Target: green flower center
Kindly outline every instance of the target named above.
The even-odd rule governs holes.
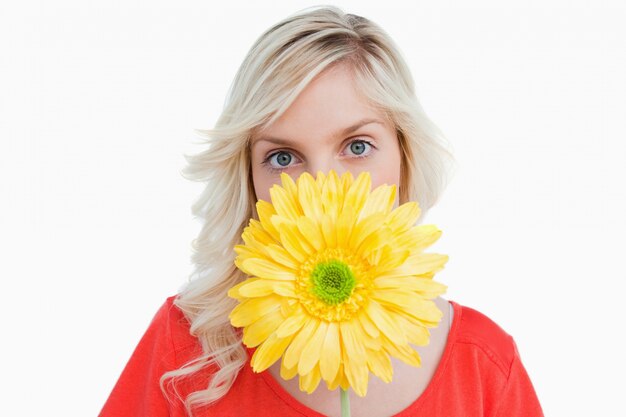
[[[310,276],[313,285],[311,291],[322,301],[329,305],[336,305],[348,299],[356,285],[356,281],[353,273],[350,268],[346,263],[335,260],[331,260],[326,262],[321,262],[316,265]]]

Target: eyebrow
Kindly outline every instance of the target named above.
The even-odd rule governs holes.
[[[349,134],[357,130],[366,125],[375,123],[383,125],[382,121],[378,119],[368,118],[361,120],[354,124],[342,130],[335,133],[335,137],[338,136],[344,136]],[[291,145],[295,143],[287,139],[280,138],[267,136],[263,136],[253,141],[252,146],[255,146],[258,142],[264,141],[280,145]]]

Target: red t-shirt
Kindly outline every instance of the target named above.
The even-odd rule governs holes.
[[[522,364],[514,340],[491,320],[473,309],[451,302],[454,309],[454,317],[441,360],[429,384],[419,398],[395,417],[423,416],[460,417],[488,416],[493,417],[531,417],[544,416],[530,380]],[[168,402],[159,387],[159,379],[164,372],[177,368],[202,352],[197,339],[189,334],[189,324],[181,311],[173,304],[174,296],[167,299],[154,318],[132,355],[103,408],[99,417],[186,417],[181,401]],[[254,373],[248,363],[240,372],[229,392],[216,403],[202,409],[201,416],[314,416],[324,416],[296,401],[268,372]],[[202,388],[206,381],[201,375],[177,387],[183,395]]]

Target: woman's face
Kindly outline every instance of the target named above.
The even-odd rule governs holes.
[[[251,139],[251,158],[253,182],[257,199],[270,201],[269,190],[273,184],[280,183],[280,173],[285,172],[295,179],[304,172],[308,172],[315,177],[319,170],[326,174],[333,169],[340,175],[349,170],[355,178],[361,171],[369,171],[372,179],[372,189],[383,184],[400,186],[401,155],[396,131],[392,124],[385,119],[383,114],[372,108],[356,93],[349,70],[342,64],[323,72],[307,86],[287,110],[275,123],[256,133]],[[399,200],[399,193],[396,193],[396,207]]]

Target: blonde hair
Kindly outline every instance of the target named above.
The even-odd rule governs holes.
[[[203,152],[187,157],[188,165],[182,173],[189,180],[206,182],[206,187],[192,207],[193,214],[203,221],[201,231],[192,244],[194,251],[192,258],[195,268],[189,282],[174,302],[183,312],[191,324],[191,334],[199,339],[203,354],[178,369],[165,373],[160,380],[163,390],[166,382],[173,388],[175,381],[211,367],[215,371],[205,387],[183,398],[189,416],[195,407],[209,405],[226,394],[248,358],[241,341],[241,333],[230,325],[228,316],[236,302],[227,296],[228,289],[247,277],[234,266],[234,245],[241,243],[241,233],[251,217],[258,218],[255,207],[256,200],[251,177],[249,140],[255,130],[269,125],[279,118],[314,77],[334,65],[347,64],[352,71],[357,88],[371,104],[384,113],[396,127],[402,155],[401,180],[399,188],[400,203],[418,200],[424,214],[438,199],[445,186],[446,160],[452,160],[451,155],[443,145],[444,137],[423,111],[415,95],[412,76],[396,45],[380,27],[366,18],[346,13],[334,6],[315,6],[290,16],[265,31],[255,42],[242,63],[230,87],[223,111],[212,130],[196,130],[203,137],[206,148]]]

